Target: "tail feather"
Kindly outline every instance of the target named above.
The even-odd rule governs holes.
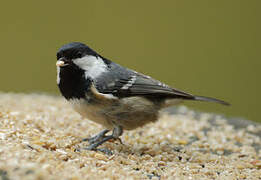
[[[217,99],[208,97],[200,96],[194,96],[194,100],[201,101],[211,102],[218,103],[224,105],[231,105],[229,103],[222,100]]]

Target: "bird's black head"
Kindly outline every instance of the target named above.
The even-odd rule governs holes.
[[[100,74],[105,72],[109,66],[111,62],[105,58],[102,57],[97,53],[86,45],[82,43],[77,42],[73,42],[65,45],[60,48],[57,53],[57,60],[56,64],[57,68],[57,83],[59,87],[61,92],[66,99],[75,98],[81,98],[85,96],[86,92],[90,86],[90,82],[99,76]]]
[[[82,69],[74,63],[74,60],[81,59],[82,59],[83,63],[84,61],[88,61],[88,59],[84,59],[85,56],[97,56],[97,53],[84,44],[82,43],[77,42],[73,42],[62,46],[58,51],[56,55],[57,55],[57,83],[62,94],[66,99],[77,98],[81,98],[85,97],[86,92],[89,87],[90,83],[89,79],[85,78],[84,74],[85,70]]]
[[[82,43],[78,42],[73,42],[62,46],[58,51],[56,55],[57,57],[57,63],[60,63],[60,66],[64,66],[70,64],[71,64],[73,59],[81,58],[87,55],[98,56],[98,54],[86,45]],[[65,64],[62,64],[63,63]]]

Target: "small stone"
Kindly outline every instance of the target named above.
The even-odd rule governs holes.
[[[100,153],[96,153],[94,156],[96,159],[106,161],[109,159],[104,155]]]
[[[178,140],[177,143],[181,145],[186,145],[188,142],[185,140]]]
[[[255,160],[250,163],[259,169],[261,169],[261,161],[259,160]]]

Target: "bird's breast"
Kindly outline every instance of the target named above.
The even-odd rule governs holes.
[[[57,81],[59,89],[62,94],[67,100],[71,99],[80,98],[84,98],[86,93],[89,89],[91,84],[91,80],[90,79],[86,79],[84,75],[84,71],[76,68],[70,67],[65,67],[63,68],[57,69]]]
[[[142,126],[150,122],[155,122],[158,118],[158,113],[159,107],[150,101],[145,98],[141,97],[131,97],[119,99],[109,99],[100,94],[97,97],[97,94],[90,95],[86,95],[86,99],[75,99],[69,100],[75,110],[83,117],[102,125],[109,129],[113,129],[113,127],[118,126],[122,126],[124,129],[129,130]]]
[[[102,125],[109,129],[113,129],[113,123],[105,116],[103,111],[107,108],[106,105],[98,104],[93,104],[89,102],[93,102],[93,99],[86,98],[88,99],[73,99],[69,100],[70,103],[76,112],[77,112],[83,117]]]

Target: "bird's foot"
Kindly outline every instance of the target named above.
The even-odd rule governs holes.
[[[107,133],[110,131],[106,129],[102,131],[96,135],[92,137],[88,138],[85,138],[81,140],[83,141],[87,141],[91,144],[93,144],[101,139],[104,139],[102,138],[106,137],[106,133]]]
[[[105,154],[112,155],[112,152],[110,150],[106,149],[97,149],[97,147],[108,141],[113,140],[115,141],[116,140],[120,141],[121,144],[123,144],[120,138],[118,137],[123,134],[121,133],[123,132],[122,127],[118,126],[120,127],[115,127],[113,131],[112,135],[108,135],[108,136],[105,134],[109,132],[109,130],[104,130],[95,136],[90,138],[83,139],[83,141],[87,141],[89,142],[89,146],[82,149],[88,150],[104,152]]]
[[[119,138],[116,138],[112,135],[108,135],[110,136],[105,136],[102,138],[97,139],[99,140],[94,141],[91,143],[90,144],[86,149],[89,150],[96,150],[97,148],[97,147],[110,140],[115,140]]]
[[[116,138],[112,136],[114,135],[107,136],[103,135],[105,136],[99,138],[95,141],[92,141],[88,147],[82,149],[96,151],[98,151],[102,152],[108,155],[112,155],[113,154],[112,151],[108,150],[110,149],[104,148],[97,148],[97,147],[110,140],[115,140],[120,138]]]
[[[113,155],[113,152],[110,150],[106,148],[102,148],[90,149],[90,147],[85,147],[87,148],[79,148],[75,149],[75,152],[81,152],[83,150],[87,150],[98,151],[103,153],[109,156]]]

